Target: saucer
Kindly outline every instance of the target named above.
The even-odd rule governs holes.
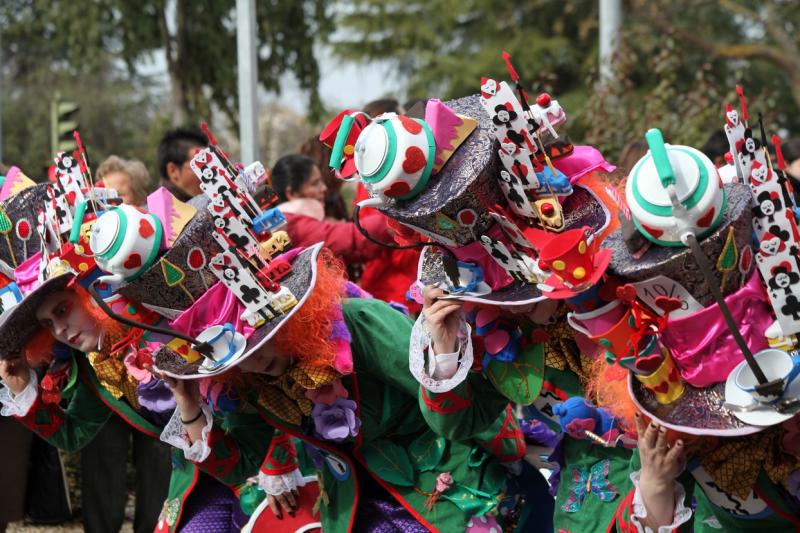
[[[742,421],[750,425],[766,427],[779,424],[793,417],[797,414],[782,414],[778,412],[770,406],[765,405],[764,407],[751,411],[745,412],[731,411],[735,416]],[[730,372],[725,385],[725,401],[729,403],[741,405],[748,405],[754,401],[751,395],[737,386],[735,379],[739,372],[747,363],[745,360]],[[784,393],[783,398],[795,398],[800,397],[800,376],[789,383]]]

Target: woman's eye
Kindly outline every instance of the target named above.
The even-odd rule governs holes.
[[[44,328],[52,330],[52,323],[51,321],[46,319],[41,321],[41,324]]]

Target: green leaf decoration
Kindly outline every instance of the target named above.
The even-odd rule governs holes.
[[[433,431],[428,430],[412,442],[408,449],[408,454],[412,462],[417,469],[424,472],[433,470],[440,463],[446,447],[446,442],[444,438],[435,434]]]
[[[0,209],[0,234],[8,234],[13,227],[13,225],[5,210]]]
[[[408,455],[404,449],[398,445],[385,439],[377,439],[376,441],[364,446],[362,450],[365,459],[372,472],[385,481],[400,486],[414,486],[414,472]]]
[[[457,483],[452,487],[440,496],[453,503],[460,509],[466,513],[475,516],[482,516],[495,507],[499,500],[495,497],[485,492],[470,489]]]
[[[725,243],[717,262],[717,270],[724,273],[733,271],[736,267],[738,262],[738,251],[736,245],[734,231],[732,227],[729,227]]]
[[[161,266],[163,275],[166,282],[169,287],[173,287],[181,283],[185,277],[185,273],[176,265],[167,260],[162,258],[161,261]]]
[[[514,362],[507,363],[493,359],[489,364],[486,370],[486,375],[493,385],[507,398],[512,402],[524,405],[530,405],[538,397],[542,387],[544,374],[544,351],[542,343],[536,343],[521,349]]]

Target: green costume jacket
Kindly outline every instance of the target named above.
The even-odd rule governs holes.
[[[422,389],[409,372],[408,350],[412,321],[379,300],[350,299],[343,302],[343,316],[352,337],[354,372],[342,379],[350,398],[358,403],[357,414],[362,424],[356,438],[340,443],[321,440],[305,427],[287,423],[263,408],[260,412],[268,425],[318,448],[323,458],[322,467],[318,473],[321,489],[328,499],[320,505],[322,526],[327,533],[345,532],[353,529],[359,499],[363,497],[354,469],[356,461],[419,521],[432,531],[463,531],[472,516],[483,514],[496,505],[507,474],[499,459],[516,460],[524,454],[525,444],[508,402],[480,374],[475,373],[449,393],[434,394]],[[428,509],[425,502],[435,489],[437,476],[448,471],[455,483]]]
[[[163,428],[156,426],[138,413],[124,398],[117,399],[100,384],[92,368],[83,354],[76,354],[73,363],[77,368],[78,376],[66,406],[62,408],[59,404],[48,404],[43,402],[40,386],[35,401],[26,415],[17,419],[54,446],[65,451],[76,451],[90,442],[114,412],[134,428],[158,440]],[[206,461],[196,465],[184,459],[182,453],[173,450],[173,467],[168,494],[159,522],[162,531],[177,531],[184,504],[196,483],[200,468],[234,489],[256,471],[269,443],[268,435],[257,414],[243,415],[232,415],[226,421],[228,435],[215,427],[209,439],[216,453]],[[236,446],[228,446],[234,441],[238,442]]]

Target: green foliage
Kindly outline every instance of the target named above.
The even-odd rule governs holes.
[[[800,26],[800,11],[793,2],[738,0],[649,2],[645,0],[624,1],[622,44],[616,59],[616,75],[606,86],[597,86],[598,40],[598,2],[451,0],[410,1],[398,0],[356,0],[340,10],[335,51],[346,60],[385,60],[406,83],[407,95],[449,98],[477,93],[481,76],[510,80],[500,53],[509,51],[530,95],[546,89],[557,97],[569,116],[567,129],[573,140],[595,144],[613,161],[629,141],[642,139],[647,128],[660,127],[670,141],[701,146],[712,132],[722,127],[724,101],[736,102],[733,90],[737,82],[745,87],[751,109],[763,112],[770,131],[785,128],[800,132],[800,40],[794,30]]]
[[[457,97],[477,92],[481,75],[506,79],[508,75],[500,56],[504,49],[511,54],[515,66],[532,90],[553,90],[556,80],[559,92],[569,91],[582,82],[588,65],[587,56],[595,46],[597,31],[597,2],[582,0],[566,3],[543,0],[523,2],[504,0],[440,0],[418,1],[392,0],[355,0],[339,13],[337,38],[333,45],[340,58],[351,60],[377,59],[389,61],[408,82],[408,95],[415,96]]]
[[[80,103],[80,130],[94,165],[111,153],[141,159],[154,171],[155,146],[168,126],[225,116],[222,122],[235,128],[238,122],[235,0],[196,2],[185,0],[94,0],[86,3],[67,0],[4,0],[0,5],[0,30],[2,46],[4,160],[23,167],[33,178],[42,178],[51,160],[49,102],[57,90],[62,99]],[[310,113],[320,115],[322,107],[317,90],[320,75],[313,47],[331,32],[327,0],[257,0],[258,54],[260,86],[277,92],[284,77],[292,73],[309,96]],[[165,95],[163,78],[142,74],[165,56],[168,74]]]

